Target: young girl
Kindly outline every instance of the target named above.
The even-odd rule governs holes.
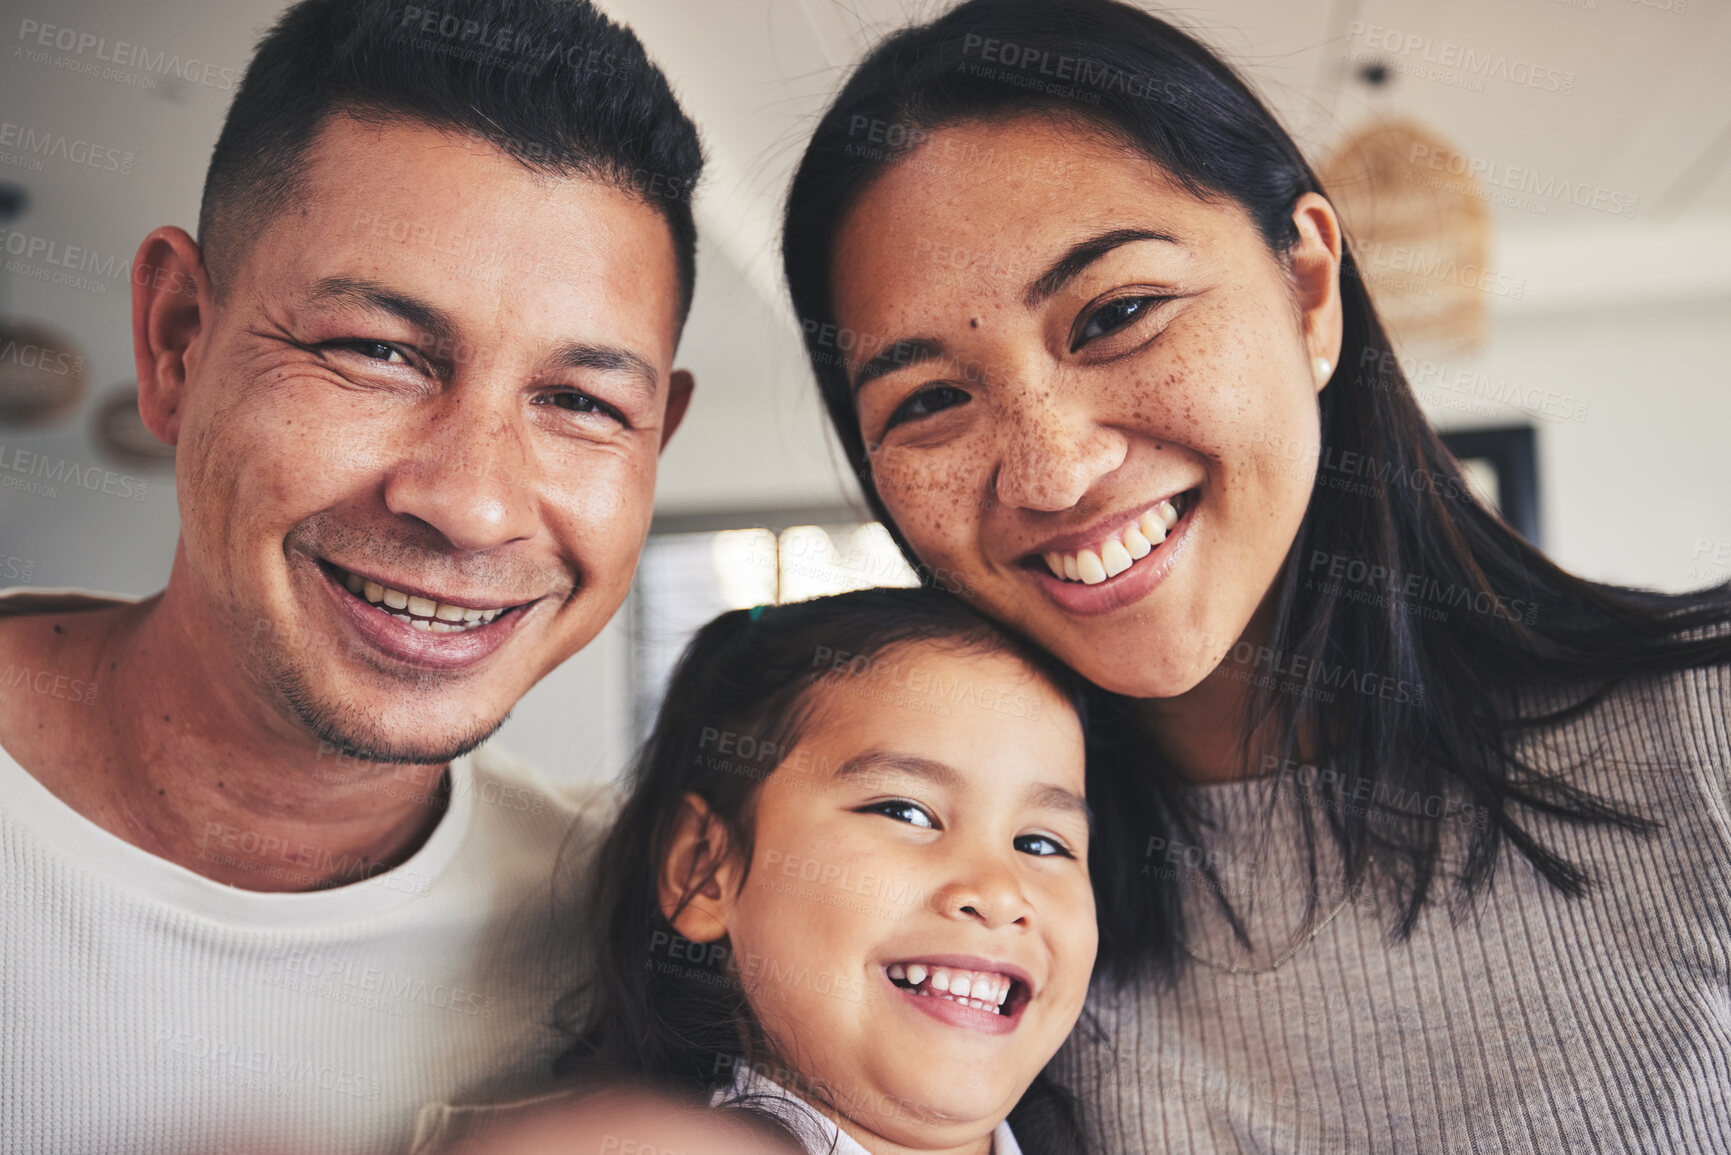
[[[1073,677],[948,595],[932,590],[881,589],[722,615],[699,631],[678,666],[619,819],[596,864],[595,980],[581,999],[579,1038],[560,1066],[656,1079],[718,1104],[753,1109],[781,1121],[809,1151],[852,1153],[914,1150],[988,1155],[1080,1151],[1080,1127],[1071,1101],[1040,1074],[1079,1017],[1096,953],[1083,737]]]

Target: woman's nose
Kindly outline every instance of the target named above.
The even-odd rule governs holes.
[[[1074,507],[1098,481],[1121,466],[1127,454],[1128,440],[1117,430],[1097,424],[1087,412],[1052,402],[1050,389],[1042,399],[1026,398],[1019,403],[1019,411],[1006,422],[993,488],[997,500],[1008,506],[1053,513]]]

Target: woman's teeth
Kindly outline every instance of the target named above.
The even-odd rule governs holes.
[[[1085,549],[1075,553],[1047,552],[1043,557],[1051,572],[1060,579],[1088,584],[1098,584],[1125,571],[1164,540],[1179,518],[1179,512],[1171,501],[1163,501],[1117,535],[1108,539],[1097,549]]]
[[[898,986],[915,991],[921,996],[938,997],[980,1010],[989,1010],[1001,1014],[1009,1013],[1003,1008],[1016,982],[1007,975],[914,963],[896,963],[887,968],[888,977]]]
[[[384,608],[393,616],[424,632],[441,633],[463,632],[490,623],[508,608],[482,609],[463,607],[437,602],[389,588],[351,573],[344,575],[344,584],[351,592],[373,604]]]

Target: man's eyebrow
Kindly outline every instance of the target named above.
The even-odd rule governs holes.
[[[942,358],[945,354],[942,343],[934,338],[909,338],[895,341],[887,345],[862,365],[855,374],[852,388],[855,393],[867,383],[902,368]]]
[[[454,335],[455,326],[444,312],[429,304],[370,280],[341,276],[324,277],[315,284],[309,299],[314,304],[332,303],[354,305],[383,311],[404,320],[436,338],[448,340]]]
[[[1153,240],[1178,245],[1182,243],[1169,234],[1150,229],[1122,228],[1108,231],[1082,241],[1073,246],[1042,275],[1029,284],[1023,295],[1024,304],[1031,308],[1039,305],[1056,293],[1091,263],[1120,246],[1140,241]]]
[[[580,342],[569,342],[560,346],[552,358],[552,364],[560,368],[625,374],[638,379],[649,396],[653,399],[659,387],[661,377],[654,365],[637,353],[624,347]]]
[[[955,768],[944,762],[896,751],[871,749],[846,760],[837,767],[834,777],[838,780],[867,776],[876,773],[897,772],[925,779],[940,787],[957,787],[961,782],[962,776]]]

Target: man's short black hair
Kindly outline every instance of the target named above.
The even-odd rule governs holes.
[[[482,137],[533,170],[600,181],[632,193],[663,214],[674,239],[680,287],[680,323],[689,309],[695,273],[695,232],[690,199],[704,163],[697,133],[635,35],[582,0],[302,0],[289,9],[261,42],[229,110],[207,173],[199,222],[200,238],[217,292],[267,222],[302,196],[306,151],[332,114],[353,114],[372,121],[419,123]]]

